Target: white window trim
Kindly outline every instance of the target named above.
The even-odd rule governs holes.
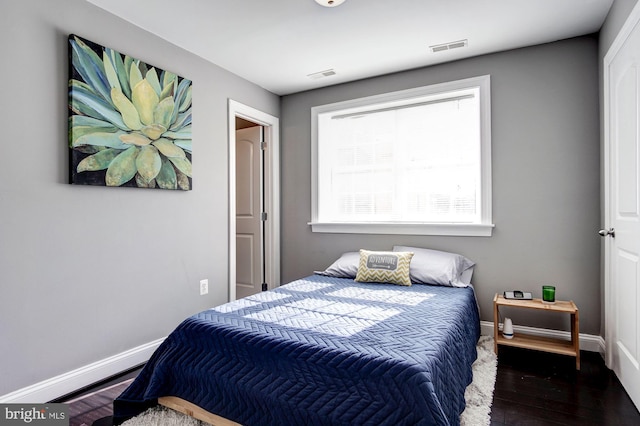
[[[311,186],[312,217],[309,223],[313,232],[328,233],[397,234],[420,235],[477,236],[491,236],[495,226],[492,222],[491,165],[491,124],[490,75],[482,76],[372,96],[314,107],[311,110]],[[481,223],[418,223],[368,222],[364,223],[318,222],[318,216],[319,207],[318,202],[318,114],[331,111],[364,106],[372,104],[469,88],[480,87],[481,116],[480,118],[481,132]]]

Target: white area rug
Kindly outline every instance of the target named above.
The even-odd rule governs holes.
[[[473,376],[473,381],[467,388],[465,392],[466,407],[460,417],[460,422],[461,426],[488,426],[490,423],[490,416],[497,371],[497,357],[494,351],[494,341],[492,337],[486,336],[481,336],[477,346],[478,357],[472,366]]]
[[[156,406],[133,418],[121,424],[124,426],[206,426],[208,424],[173,410],[160,406]]]
[[[490,422],[490,415],[497,370],[497,358],[494,352],[493,338],[486,336],[482,336],[477,345],[478,355],[477,360],[472,364],[473,374],[473,381],[467,388],[465,394],[466,408],[460,417],[460,426],[488,426]],[[123,423],[122,426],[205,426],[205,423],[172,410],[163,407],[157,406]]]

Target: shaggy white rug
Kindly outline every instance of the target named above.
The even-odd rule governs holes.
[[[460,417],[460,422],[461,426],[488,426],[490,423],[490,414],[494,391],[497,371],[497,357],[494,351],[494,341],[492,337],[486,336],[481,336],[477,346],[477,351],[478,355],[476,361],[472,364],[473,378],[472,382],[467,388],[465,392],[466,407]]]
[[[477,346],[478,356],[472,366],[473,374],[473,381],[467,388],[465,393],[466,407],[460,417],[460,426],[488,426],[490,422],[490,414],[497,369],[497,358],[494,352],[493,338],[486,336],[481,336]],[[172,410],[157,406],[123,423],[122,426],[204,426],[208,424]]]

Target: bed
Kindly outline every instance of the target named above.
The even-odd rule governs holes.
[[[189,414],[197,412],[244,425],[403,425],[456,425],[465,406],[464,391],[472,379],[471,365],[476,358],[476,346],[480,331],[478,310],[473,288],[422,284],[407,286],[385,283],[358,282],[353,279],[315,274],[280,287],[201,312],[184,320],[157,349],[136,379],[114,402],[114,422],[118,424],[160,402]]]

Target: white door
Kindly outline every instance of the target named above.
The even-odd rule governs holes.
[[[262,173],[261,127],[257,126],[236,131],[236,298],[242,298],[260,292],[263,276],[263,252],[262,199],[263,190]]]
[[[640,23],[636,17],[634,24],[631,18],[640,14],[634,13],[624,27],[605,58],[605,224],[608,228],[600,232],[607,238],[605,242],[605,280],[607,364],[615,373],[637,407],[640,407],[640,179],[640,115]]]

